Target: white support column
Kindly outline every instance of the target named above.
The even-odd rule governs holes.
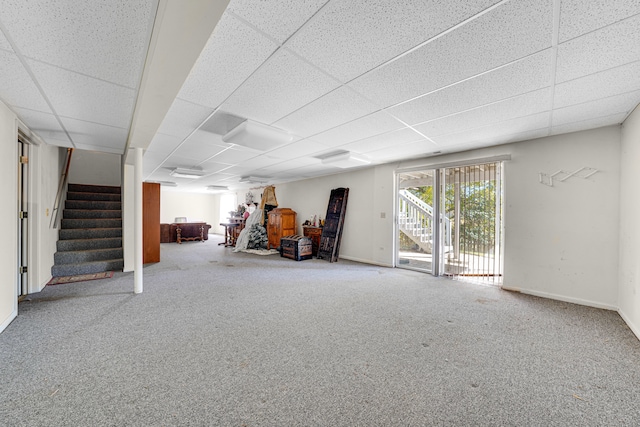
[[[134,248],[135,253],[134,262],[134,293],[138,294],[143,292],[143,224],[142,220],[143,214],[142,210],[143,206],[143,187],[142,183],[143,167],[142,156],[143,158],[143,149],[138,147],[135,150],[134,180]]]

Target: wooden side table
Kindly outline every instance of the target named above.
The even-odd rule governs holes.
[[[322,233],[322,227],[303,226],[303,235],[310,238],[312,242],[312,255],[317,256],[319,246]]]

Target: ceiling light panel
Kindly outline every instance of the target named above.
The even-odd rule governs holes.
[[[581,78],[562,83],[555,87],[554,96],[554,108],[559,108],[584,102],[592,101],[597,99],[620,94],[640,89],[640,61],[638,61]]]
[[[617,113],[628,113],[636,107],[640,102],[640,91],[635,91],[620,95],[559,109],[553,111],[553,126],[557,126],[583,120],[593,119]]]
[[[584,76],[632,62],[640,60],[640,14],[620,22],[593,32],[559,45],[558,49],[557,72],[556,80],[559,83]]]
[[[532,115],[549,109],[549,101],[551,96],[551,92],[549,88],[543,89],[463,112],[431,121],[415,126],[416,130],[431,138],[441,135],[473,129],[491,123],[500,122],[514,118]]]
[[[22,54],[31,58],[131,88],[136,88],[140,79],[143,63],[146,53],[157,5],[156,1],[133,2],[128,0],[118,0],[99,2],[84,2],[50,1],[27,2],[19,0],[5,0],[0,11],[0,18]]]
[[[2,98],[12,106],[27,108],[33,110],[45,112],[51,112],[50,108],[18,58],[14,53],[0,50],[0,79],[3,83],[2,88]]]
[[[630,16],[640,14],[640,3],[636,0],[620,0],[613,2],[595,2],[580,0],[562,0],[561,4],[560,23],[560,30],[559,37],[561,42],[565,41],[617,22]]]
[[[81,144],[85,146],[85,150],[89,146],[94,146],[94,151],[106,151],[123,155],[128,135],[128,129],[124,128],[120,128],[63,117],[61,119],[72,140],[76,145]]]
[[[398,105],[387,110],[391,114],[411,125],[434,119],[454,113],[477,107],[528,92],[548,86],[550,78],[552,55],[552,49],[548,49],[542,52],[530,56],[511,64],[453,85],[405,103]]]
[[[257,2],[254,0],[236,0],[231,2],[228,8],[229,11],[239,16],[269,35],[274,38],[280,43],[284,43],[290,36],[322,7],[328,0],[310,0],[290,2],[286,1],[265,1]]]
[[[276,122],[275,125],[283,128],[288,129],[294,133],[303,137],[308,137],[321,132],[371,113],[379,109],[375,105],[347,87],[342,86],[337,89],[316,100]]]
[[[277,52],[228,99],[222,106],[223,110],[264,123],[270,124],[287,115],[338,87],[339,83],[284,49]]]
[[[35,61],[26,60],[52,104],[58,115],[123,128],[128,128],[131,122],[131,116],[136,96],[136,91],[131,89]]]
[[[227,13],[226,12],[216,26],[215,30],[190,73],[180,92],[179,97],[195,103],[214,108],[218,106],[272,54],[278,46],[272,41]],[[212,76],[215,76],[215,83],[212,85]]]
[[[374,70],[348,84],[377,103],[382,107],[387,107],[470,77],[550,47],[551,43],[550,33],[553,14],[553,0],[533,1],[510,1],[491,11],[389,64]]]
[[[477,0],[461,2],[424,1],[402,2],[373,2],[365,0],[331,1],[308,24],[292,37],[287,46],[342,81],[346,82],[421,43],[477,13],[498,2],[498,0]]]
[[[313,140],[318,142],[328,147],[334,147],[398,129],[406,127],[404,124],[382,111],[380,111],[345,124],[330,130],[314,136]]]

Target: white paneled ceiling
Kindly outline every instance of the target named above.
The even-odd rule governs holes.
[[[452,1],[300,0],[232,0],[214,30],[178,94],[146,150],[143,162],[145,180],[176,181],[178,190],[204,191],[207,185],[245,186],[239,179],[248,175],[267,177],[270,184],[342,172],[319,159],[338,150],[367,156],[375,164],[502,144],[621,123],[640,102],[640,2],[636,0],[456,0]],[[124,154],[140,91],[145,59],[154,33],[164,24],[155,16],[169,0],[32,0],[0,0],[0,98],[46,143]],[[222,135],[246,119],[274,127],[291,135],[291,140],[268,152],[225,143]],[[175,179],[168,174],[173,167],[202,168],[206,175],[198,179]],[[196,30],[203,24],[194,19],[188,30]]]

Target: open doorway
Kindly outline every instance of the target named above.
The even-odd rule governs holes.
[[[441,276],[446,276],[462,280],[498,285],[502,283],[502,161],[478,164],[397,172],[398,201],[397,242],[396,266],[418,270]]]

